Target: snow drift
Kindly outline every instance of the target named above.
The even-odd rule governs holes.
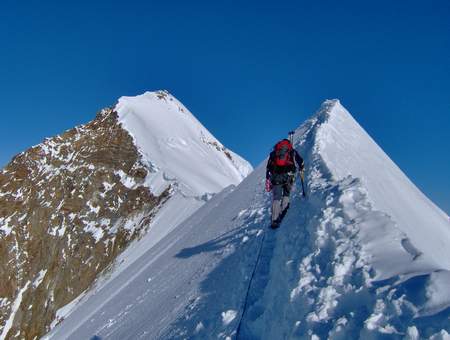
[[[445,338],[450,330],[449,258],[450,226],[446,215],[420,192],[353,119],[337,100],[325,102],[316,114],[295,131],[295,146],[306,162],[307,197],[303,198],[299,190],[292,193],[291,206],[279,230],[270,231],[270,197],[264,190],[265,161],[236,188],[229,187],[214,197],[157,243],[150,246],[136,260],[110,279],[106,279],[76,304],[63,322],[46,337],[53,339],[137,339],[141,338],[222,339],[234,338],[251,339],[361,339],[390,337],[394,339]]]

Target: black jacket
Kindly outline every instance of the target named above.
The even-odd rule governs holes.
[[[292,153],[291,158],[295,160],[293,165],[288,167],[277,167],[275,163],[274,164],[275,155],[275,151],[271,152],[267,163],[266,172],[266,179],[271,179],[274,174],[277,174],[291,172],[295,172],[296,170],[296,164],[301,169],[303,169],[304,165],[304,161],[303,159],[295,149],[292,149]]]

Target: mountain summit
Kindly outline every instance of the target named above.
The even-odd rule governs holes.
[[[152,171],[147,178],[146,182],[153,192],[159,192],[170,183],[176,181],[178,189],[186,195],[201,195],[218,192],[227,184],[237,184],[248,175],[252,168],[249,163],[231,151],[227,149],[175,98],[165,91],[147,92],[142,95],[133,97],[121,97],[115,107],[121,124],[132,136],[144,160]]]
[[[226,148],[209,133],[184,106],[165,90],[134,97],[122,97],[116,106],[100,111],[94,120],[46,140],[16,156],[0,173],[0,339],[28,339],[39,338],[61,319],[57,312],[90,288],[103,270],[113,276],[132,261],[133,257],[128,256],[126,261],[116,261],[117,256],[134,240],[145,237],[147,247],[156,242],[223,188],[240,182],[252,169],[246,161]],[[137,246],[132,248],[137,258],[147,248]]]
[[[117,273],[103,280],[60,313],[66,319],[47,335],[46,339],[141,339],[375,339],[388,337],[394,339],[444,338],[449,336],[450,296],[447,289],[450,284],[450,226],[446,215],[422,194],[367,134],[336,99],[324,103],[318,112],[295,131],[294,146],[305,160],[307,196],[303,197],[300,190],[293,192],[290,208],[277,231],[270,230],[270,195],[264,192],[265,161],[235,188],[227,187],[156,243],[149,245],[137,257],[130,247],[121,254],[123,261],[134,258]],[[154,221],[154,228],[166,221]],[[144,248],[140,240],[135,245]]]

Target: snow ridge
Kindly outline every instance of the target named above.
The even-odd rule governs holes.
[[[445,213],[430,201],[405,175],[360,126],[339,102],[335,101],[322,127],[318,130],[317,143],[318,151],[329,169],[334,180],[340,180],[350,175],[359,180],[366,193],[367,201],[373,208],[388,215],[403,236],[399,236],[404,246],[417,255],[423,254],[418,260],[415,268],[408,268],[409,271],[419,272],[419,267],[450,270],[450,254],[448,246],[450,240],[449,223]],[[382,249],[384,242],[370,245],[374,249]],[[377,267],[380,274],[389,268]],[[390,260],[394,257],[386,253],[385,260]],[[402,274],[404,268],[398,267],[398,274]],[[388,276],[396,274],[391,272]]]
[[[53,334],[70,334],[70,339],[97,337],[117,339],[127,337],[135,338],[244,339],[375,339],[388,337],[394,339],[445,338],[450,330],[450,296],[445,289],[450,283],[447,261],[450,255],[438,246],[436,251],[428,244],[417,241],[425,230],[434,234],[432,238],[446,240],[450,231],[448,223],[440,221],[440,211],[421,194],[354,121],[337,100],[325,101],[319,112],[295,131],[295,147],[305,159],[307,196],[303,198],[299,189],[293,191],[290,208],[278,231],[269,230],[271,196],[264,192],[265,161],[235,188],[229,188],[213,198],[137,260],[146,267],[128,268],[127,278],[139,271],[120,293],[114,296],[86,320],[82,318],[89,306],[109,298],[108,289],[101,290],[71,314]],[[374,178],[380,174],[398,193],[407,194],[421,214],[429,217],[431,224],[425,227],[397,217],[401,210],[410,211],[409,202],[392,195],[382,196]],[[352,169],[352,165],[361,161],[359,154],[363,151],[373,155],[374,162],[382,161],[382,167],[374,166],[370,158],[358,165],[364,172]],[[390,203],[396,207],[384,209]],[[365,146],[365,150],[358,150],[358,146]],[[446,255],[441,262],[438,255]],[[113,283],[121,287],[120,280]],[[380,196],[386,201],[383,206]]]
[[[441,274],[438,283],[435,264],[423,259],[422,253],[410,243],[409,238],[387,214],[374,209],[362,181],[349,175],[338,179],[330,170],[323,157],[323,132],[335,110],[341,108],[338,101],[327,101],[312,120],[296,131],[296,148],[305,156],[307,167],[308,199],[304,201],[299,192],[295,194],[274,246],[265,247],[265,251],[270,252],[267,260],[260,263],[252,285],[249,299],[252,303],[245,312],[240,338],[310,338],[317,337],[321,339],[376,338],[386,334],[394,338],[411,331],[429,337],[443,329],[449,330],[448,312],[441,315],[436,313],[448,307],[448,295],[438,288],[449,284],[448,274]],[[419,318],[433,301],[424,302],[422,297],[434,295],[441,304],[436,306],[434,318]]]

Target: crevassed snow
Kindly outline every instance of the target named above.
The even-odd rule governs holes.
[[[146,251],[143,242],[131,261],[108,281],[78,304],[62,323],[47,336],[53,339],[75,339],[96,337],[111,339],[133,338],[246,339],[282,339],[287,338],[336,339],[421,338],[445,339],[450,329],[450,314],[448,288],[450,280],[446,266],[449,255],[440,247],[415,240],[428,233],[438,234],[426,238],[431,242],[438,238],[447,239],[450,226],[440,220],[443,214],[416,189],[367,135],[350,117],[342,117],[342,108],[338,102],[330,101],[310,120],[295,131],[295,147],[305,159],[307,197],[303,198],[297,180],[290,207],[280,228],[275,231],[269,230],[271,197],[264,192],[265,162],[235,188],[228,188],[207,202],[189,218],[166,235],[161,231],[159,240]],[[409,217],[398,219],[397,215],[411,210],[410,199],[397,197],[401,195],[416,195],[412,200],[422,216],[428,216],[430,223],[426,225],[404,226]],[[382,197],[382,190],[375,183],[379,170],[395,186],[396,194]],[[155,221],[150,230],[163,230],[173,211],[166,211],[165,218]],[[381,171],[368,158],[361,161],[361,154],[373,153],[374,162],[383,161]],[[438,255],[447,256],[441,262]],[[345,164],[337,164],[340,158]]]
[[[179,185],[179,189],[187,196],[200,196],[206,193],[215,193],[230,184],[237,184],[252,171],[251,165],[240,157],[224,147],[180,102],[167,92],[160,91],[158,92],[147,92],[142,95],[131,97],[121,97],[115,108],[118,113],[121,124],[134,138],[139,150],[154,170],[147,178],[147,185],[155,191],[161,191],[161,187],[168,187],[163,183],[176,181]],[[127,182],[128,186],[134,184]]]

